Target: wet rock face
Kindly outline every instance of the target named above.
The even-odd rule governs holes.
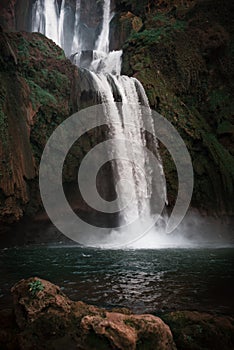
[[[191,1],[173,0],[153,1],[117,0],[112,2],[112,7],[115,12],[111,25],[111,49],[120,49],[124,43],[123,73],[137,78],[143,83],[152,107],[173,123],[186,143],[193,161],[195,177],[194,195],[192,205],[200,210],[221,215],[233,215],[234,162],[233,158],[234,130],[232,97],[233,93],[233,25],[231,19],[233,8],[232,1]],[[87,73],[82,73],[66,60],[62,51],[50,41],[38,34],[0,34],[1,85],[0,90],[0,129],[1,134],[0,153],[0,220],[11,223],[18,220],[25,215],[34,215],[40,205],[37,177],[40,156],[47,139],[58,124],[77,110],[100,102]],[[6,30],[28,30],[32,1],[0,1],[0,25]],[[100,2],[91,0],[82,2],[82,20],[92,32],[97,34],[102,16]],[[169,204],[173,206],[177,195],[177,176],[175,167],[167,151],[162,146],[161,150],[168,187]],[[104,131],[97,130],[86,137],[79,149],[78,161],[97,140],[103,138]],[[73,161],[65,171],[68,182],[74,181],[77,170],[77,162]],[[114,192],[106,182],[98,187],[104,188],[104,198],[113,198]],[[91,209],[84,207],[84,203],[78,203],[85,215]],[[75,8],[75,0],[67,1],[73,12]],[[110,177],[110,166],[104,178]]]
[[[152,315],[137,315],[125,314],[118,312],[108,312],[102,309],[79,302],[73,302],[62,293],[60,288],[47,281],[37,278],[31,278],[26,280],[22,280],[12,288],[15,315],[17,324],[20,330],[18,336],[19,348],[25,350],[33,348],[36,349],[53,349],[54,347],[61,349],[65,346],[70,346],[70,349],[82,349],[86,350],[103,349],[129,350],[144,349],[176,350],[169,327],[159,318]]]
[[[99,99],[88,74],[79,70],[64,56],[64,52],[50,40],[40,34],[22,33],[10,33],[0,32],[0,72],[1,76],[0,99],[0,132],[1,136],[0,151],[0,222],[11,223],[17,221],[25,215],[32,216],[41,208],[38,181],[38,170],[42,152],[49,137],[58,125],[71,115],[81,109],[99,103]],[[82,136],[79,142],[74,145],[64,167],[64,183],[76,183],[77,173],[80,162],[90,148],[105,138],[108,130],[97,128]],[[101,170],[98,180],[98,185],[104,198],[113,198],[113,186],[110,185],[112,176],[111,167],[107,167]],[[83,219],[88,217],[95,222],[97,215],[83,202],[78,192],[78,198],[74,204],[75,210],[81,210]],[[101,224],[113,218],[100,218]],[[74,184],[72,193],[74,193]]]
[[[140,31],[142,27],[143,23],[141,17],[135,15],[131,12],[127,11],[129,12],[116,12],[110,24],[110,50],[121,50],[125,42],[128,38],[129,36]]]
[[[233,22],[231,16],[233,9],[233,4],[228,1],[182,1],[160,1],[151,6],[150,15],[146,13],[143,17],[143,28],[137,33],[132,33],[124,45],[123,64],[123,74],[134,76],[142,82],[148,95],[151,107],[168,119],[177,129],[188,147],[193,162],[195,181],[192,205],[211,214],[216,213],[220,216],[225,215],[233,215],[233,206],[232,202],[234,183],[234,151],[233,144],[234,136],[233,105],[232,98],[234,89],[233,82],[234,73],[233,60]],[[168,195],[169,203],[173,206],[178,188],[176,170],[167,151],[162,146],[161,150],[166,178],[168,183]],[[125,1],[120,1],[122,7],[127,6]],[[135,2],[131,1],[131,10]],[[144,9],[142,2],[142,14]]]
[[[8,34],[1,32],[0,37],[1,52],[0,57],[1,65],[0,72],[1,76],[0,107],[0,131],[1,135],[0,152],[1,156],[0,171],[1,206],[0,215],[0,221],[13,222],[22,217],[27,207],[29,211],[34,210],[40,202],[38,189],[35,193],[37,175],[41,149],[52,130],[42,131],[46,124],[65,117],[70,114],[70,106],[74,102],[71,92],[71,86],[76,79],[77,75],[74,68],[65,58],[63,52],[50,41],[40,35],[22,34]],[[50,57],[50,62],[45,63],[45,57]]]

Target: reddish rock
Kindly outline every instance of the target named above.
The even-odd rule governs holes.
[[[147,349],[176,349],[173,340],[172,335],[170,330],[161,319],[152,315],[128,315],[112,312],[106,312],[105,318],[98,316],[85,316],[81,322],[81,327],[88,332],[93,331],[97,335],[105,337],[110,340],[110,342],[114,348],[124,350],[138,349],[147,345]]]
[[[36,277],[26,280],[22,280],[17,283],[11,290],[13,297],[14,308],[16,319],[18,326],[22,329],[29,323],[33,322],[42,315],[43,312],[49,313],[54,312],[55,309],[57,312],[68,313],[70,312],[71,304],[72,303],[67,296],[62,293],[59,287],[45,280]],[[30,283],[31,283],[36,281],[40,281],[43,287],[43,290],[39,290],[34,296],[30,290]]]
[[[6,226],[20,220],[23,217],[34,217],[42,207],[38,183],[38,175],[40,158],[46,143],[55,128],[76,111],[98,103],[98,96],[93,86],[92,80],[86,72],[82,72],[65,57],[63,50],[52,41],[38,33],[8,33],[0,31],[0,73],[1,77],[0,96],[0,192],[1,196],[0,211],[0,223]],[[80,210],[79,214],[87,220],[87,218],[101,220],[106,223],[110,218],[100,218],[100,213],[93,210],[86,204],[79,192],[76,178],[79,165],[85,154],[97,143],[104,140],[107,128],[101,127],[82,136],[77,144],[71,149],[71,157],[67,157],[63,175],[63,181],[66,185],[67,195],[74,210]],[[113,198],[114,188],[111,182],[112,174],[112,168],[108,165],[101,170],[97,180],[98,188],[101,188],[103,197],[107,199]],[[36,238],[34,234],[30,238],[30,242]],[[0,225],[0,235],[2,231],[2,225]],[[24,242],[25,229],[22,239]],[[41,238],[45,242],[47,237]]]
[[[221,316],[193,311],[175,311],[163,317],[164,321],[169,325],[173,334],[178,349],[185,350],[197,350],[201,349],[224,350],[229,350],[234,349],[234,321],[233,317],[227,316]]]
[[[1,137],[0,146],[0,191],[2,195],[0,209],[0,222],[11,223],[20,219],[26,213],[32,215],[40,206],[37,180],[38,168],[40,156],[47,139],[56,125],[69,116],[71,112],[71,104],[77,110],[77,98],[76,89],[78,77],[77,69],[65,57],[63,51],[50,40],[39,34],[20,33],[6,33],[0,31],[0,73],[1,77],[0,100],[0,133]]]
[[[125,314],[118,312],[108,312],[102,309],[80,302],[73,302],[61,292],[60,288],[47,281],[37,278],[31,278],[26,280],[22,280],[15,285],[12,290],[16,320],[19,330],[17,337],[19,348],[23,350],[32,349],[65,349],[63,348],[90,350],[108,349],[129,350],[146,349],[174,350],[176,349],[170,329],[161,319],[152,315],[137,315]],[[36,289],[35,293],[29,290],[32,283],[39,283],[40,288]]]
[[[116,309],[111,312],[85,303],[80,301],[74,302],[61,292],[59,287],[47,281],[37,278],[32,278],[18,282],[12,289],[17,327],[10,310],[1,312],[0,348],[6,350],[10,349],[29,350],[73,349],[86,350],[151,350],[200,350],[230,350],[234,348],[234,319],[229,316],[221,316],[191,311],[177,311],[163,316],[163,320],[150,314],[134,315],[127,309]],[[30,289],[30,283],[40,281],[33,293]]]

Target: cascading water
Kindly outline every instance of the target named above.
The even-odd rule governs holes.
[[[101,34],[99,36],[96,43],[95,48],[97,51],[98,52],[104,52],[108,54],[109,52],[109,28],[111,19],[110,12],[111,14],[110,5],[110,1],[108,0],[104,0],[103,7],[103,18]]]
[[[72,45],[72,49],[71,49],[73,53],[78,51],[81,45],[79,38],[79,33],[80,25],[79,27],[80,11],[80,0],[78,0],[76,3],[75,21],[73,35]],[[62,9],[60,10],[63,10],[65,5],[65,0],[63,0]]]
[[[35,32],[40,32],[42,33],[49,38],[53,40],[56,44],[60,44],[59,37],[59,14],[57,1],[45,0],[39,0],[34,3],[33,7],[32,24],[32,31]]]
[[[88,67],[95,88],[101,99],[107,122],[110,126],[110,135],[111,139],[131,140],[131,144],[122,142],[120,147],[118,142],[113,142],[113,147],[109,151],[115,160],[112,165],[116,184],[116,191],[119,197],[120,207],[125,208],[121,213],[121,227],[138,218],[144,212],[144,220],[150,220],[151,210],[151,202],[153,183],[153,172],[147,153],[143,151],[146,144],[145,136],[142,132],[144,121],[141,105],[147,106],[150,112],[148,100],[143,87],[136,79],[121,75],[121,61],[122,51],[109,51],[109,38],[110,24],[112,17],[110,0],[103,0],[103,13],[101,30],[94,41],[90,40],[88,47],[91,57]],[[82,67],[82,56],[87,50],[87,42],[81,28],[80,13],[82,0],[76,0],[76,9],[73,23],[70,27],[70,49],[66,43],[65,36],[66,27],[65,18],[70,9],[66,0],[62,0],[59,14],[57,1],[43,0],[37,0],[33,6],[32,21],[32,30],[41,32],[53,40],[64,49],[67,56],[73,57],[73,62]],[[166,203],[166,189],[160,157],[157,151],[157,145],[152,121],[150,128],[152,133],[161,176],[160,181],[160,190],[156,193]],[[121,110],[115,103],[114,91],[117,91],[122,103]],[[118,240],[120,236],[113,230],[113,239]],[[132,199],[129,204],[129,194]],[[126,159],[133,159],[132,163]]]

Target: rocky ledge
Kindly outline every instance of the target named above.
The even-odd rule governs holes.
[[[0,349],[51,349],[65,349],[63,348],[86,350],[116,349],[120,350],[165,349],[213,349],[232,349],[234,345],[234,319],[230,317],[218,316],[195,312],[174,312],[163,316],[163,319],[150,314],[134,315],[127,309],[117,309],[110,311],[86,304],[80,301],[73,302],[63,293],[59,287],[45,280],[36,277],[18,282],[12,289],[13,301],[13,311],[1,310]]]

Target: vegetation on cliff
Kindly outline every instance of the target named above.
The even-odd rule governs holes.
[[[40,34],[18,33],[8,33],[0,32],[0,44],[1,48],[0,61],[1,86],[0,91],[0,132],[1,136],[0,151],[0,221],[12,222],[17,220],[26,213],[29,215],[37,210],[40,202],[37,179],[39,161],[45,144],[54,129],[58,125],[73,112],[77,110],[77,88],[74,87],[78,78],[78,71],[64,55],[63,51],[52,42]]]
[[[71,115],[81,109],[98,103],[97,94],[94,89],[89,75],[81,71],[66,58],[62,49],[58,47],[55,43],[39,33],[12,33],[0,32],[0,74],[1,78],[0,97],[0,133],[1,137],[0,150],[0,222],[11,223],[18,220],[24,216],[34,215],[41,207],[38,180],[38,172],[40,160],[45,144],[56,127]],[[65,183],[75,182],[80,161],[93,145],[106,136],[106,129],[97,128],[88,134],[83,135],[79,141],[75,143],[65,162],[63,174]],[[105,171],[101,172],[100,178],[109,177],[102,186],[102,193],[110,193],[110,167]],[[85,212],[90,211],[89,207],[85,206],[84,201],[79,199],[78,207]]]
[[[135,76],[143,83],[150,101],[151,106],[169,120],[177,128],[184,140],[191,154],[195,175],[195,185],[192,205],[211,213],[226,214],[233,214],[233,206],[232,202],[234,187],[234,161],[233,134],[234,122],[233,118],[234,110],[232,97],[234,89],[233,82],[234,69],[233,64],[233,28],[232,21],[233,5],[228,1],[188,1],[176,1],[151,2],[150,11],[146,11],[146,2],[142,3],[141,11],[140,4],[133,1],[118,1],[122,9],[131,10],[142,17],[143,25],[140,31],[136,32],[132,31],[130,36],[124,45],[123,74]],[[165,170],[169,185],[169,202],[173,203],[177,189],[177,182],[176,171],[168,153],[162,146],[162,154]]]
[[[177,129],[183,138],[191,154],[195,173],[195,185],[192,206],[213,214],[233,214],[234,164],[234,156],[233,83],[233,24],[232,20],[233,4],[227,0],[221,2],[217,0],[191,1],[174,0],[154,1],[116,0],[116,15],[111,24],[111,46],[116,49],[123,46],[123,73],[138,78],[143,84],[150,101],[151,107],[168,119]],[[39,160],[46,141],[57,125],[77,110],[98,102],[97,97],[93,92],[88,75],[81,74],[64,55],[63,51],[50,40],[39,34],[0,32],[0,72],[1,76],[0,99],[0,133],[1,137],[0,150],[1,157],[0,168],[0,220],[10,222],[17,220],[25,214],[35,213],[40,203],[37,179]],[[161,144],[161,151],[168,184],[169,203],[173,206],[177,193],[177,176],[175,167],[166,149]],[[17,29],[12,27],[16,21],[20,2],[11,1],[2,12],[1,23],[8,23],[7,28]],[[71,162],[77,164],[77,159],[83,156],[100,135],[98,131],[86,137],[76,149],[78,156],[70,155]],[[75,178],[76,168],[67,166],[65,172],[69,181]],[[22,22],[20,26],[28,27]],[[9,13],[7,6],[11,9]]]

